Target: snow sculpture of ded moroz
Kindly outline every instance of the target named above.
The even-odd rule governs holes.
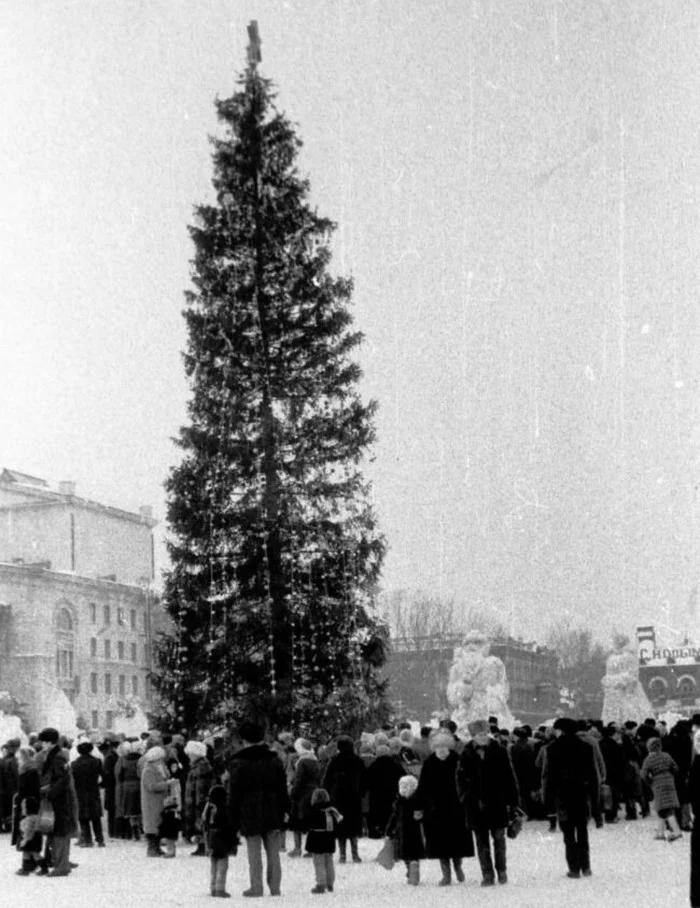
[[[618,634],[613,640],[614,650],[607,659],[605,675],[602,680],[603,694],[602,722],[607,723],[611,722],[622,723],[627,720],[633,720],[640,723],[646,718],[652,715],[652,708],[639,680],[637,655],[629,645],[629,638]]]
[[[457,725],[458,733],[466,733],[468,723],[476,719],[486,719],[490,716],[496,716],[500,727],[513,728],[515,721],[508,706],[509,686],[503,661],[490,653],[490,643],[488,637],[479,631],[472,631],[465,636],[461,646],[455,648],[447,688],[447,697],[452,719]]]

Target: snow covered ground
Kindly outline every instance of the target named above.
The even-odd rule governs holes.
[[[291,859],[283,854],[282,900],[241,898],[241,891],[248,887],[247,864],[244,847],[231,861],[227,887],[233,897],[227,903],[282,904],[295,908],[318,903],[354,908],[426,908],[447,908],[471,904],[547,908],[553,906],[568,908],[637,908],[641,905],[662,908],[688,905],[689,833],[673,844],[653,840],[654,822],[649,819],[590,829],[593,877],[567,880],[561,833],[549,834],[546,822],[529,822],[516,842],[508,842],[509,884],[481,890],[477,858],[465,861],[466,883],[438,888],[440,873],[437,861],[422,862],[420,887],[407,886],[402,865],[389,872],[372,862],[382,842],[364,839],[360,844],[362,863],[338,866],[335,893],[312,896],[313,868],[310,859]],[[0,836],[0,905],[15,908],[98,906],[102,908],[165,908],[220,903],[209,896],[209,859],[190,857],[191,846],[180,843],[176,860],[145,859],[145,844],[110,840],[105,849],[72,849],[72,858],[81,865],[68,878],[18,877],[19,856],[9,845],[9,836]]]

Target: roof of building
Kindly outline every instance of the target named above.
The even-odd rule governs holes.
[[[27,501],[0,504],[0,513],[28,508],[53,507],[69,503],[73,506],[101,512],[119,518],[146,525],[151,529],[159,523],[150,515],[150,509],[145,508],[139,513],[128,511],[76,496],[73,484],[70,485],[70,491],[51,491],[46,480],[4,468],[0,474],[0,490],[4,488],[25,497]]]

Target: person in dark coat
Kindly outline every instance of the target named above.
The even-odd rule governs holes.
[[[65,877],[71,872],[70,857],[70,840],[77,830],[69,766],[67,757],[59,746],[59,733],[55,728],[47,727],[40,732],[38,740],[42,747],[40,777],[40,794],[48,799],[54,809],[54,830],[48,837],[53,866],[52,870],[48,873],[49,877]]]
[[[329,793],[324,789],[317,786],[311,797],[306,844],[306,850],[313,858],[316,881],[315,887],[310,891],[314,894],[320,894],[326,891],[334,892],[335,872],[333,857],[336,847],[337,830],[343,818],[337,809],[331,805]]]
[[[678,772],[676,776],[676,785],[678,798],[680,806],[677,817],[680,827],[684,831],[691,831],[692,824],[687,783],[692,757],[692,740],[689,720],[679,720],[672,728],[669,734],[663,740],[663,748],[674,760],[678,768]]]
[[[321,768],[311,744],[307,739],[299,738],[294,742],[294,749],[298,756],[290,789],[291,810],[288,827],[293,831],[294,841],[294,848],[289,853],[289,857],[299,857],[302,853],[302,837],[308,830],[312,796],[315,790],[320,787],[321,777]]]
[[[425,840],[416,795],[419,780],[414,776],[406,774],[399,779],[398,792],[384,834],[392,840],[395,859],[405,863],[407,880],[410,885],[418,885],[420,881],[420,861],[426,858]]]
[[[202,827],[206,849],[210,857],[211,883],[211,895],[215,897],[230,897],[226,891],[226,880],[229,863],[229,855],[237,853],[239,840],[231,825],[227,804],[227,789],[217,781],[211,786],[202,815]]]
[[[506,829],[512,813],[519,804],[519,794],[517,782],[508,752],[503,746],[489,736],[488,723],[484,720],[475,720],[467,726],[473,739],[466,744],[459,759],[456,779],[459,796],[466,812],[467,824],[474,834],[482,875],[482,886],[494,886],[496,873],[500,884],[507,883],[506,844]],[[492,859],[490,839],[494,841]]]
[[[267,860],[267,884],[272,895],[279,895],[282,875],[280,856],[281,831],[289,816],[290,806],[285,769],[280,759],[264,742],[264,730],[255,723],[246,722],[241,725],[240,734],[244,746],[235,753],[230,764],[228,784],[230,817],[233,830],[246,838],[250,881],[250,887],[243,895],[258,896],[263,895],[263,872],[262,851],[264,847]]]
[[[133,741],[122,744],[122,754],[116,765],[116,790],[118,794],[117,813],[122,819],[122,835],[135,841],[139,841],[141,836],[142,810],[141,801],[141,782],[138,767],[142,754],[142,745],[140,741]]]
[[[188,768],[184,793],[183,827],[185,837],[194,840],[196,846],[191,856],[202,856],[206,854],[205,843],[201,823],[202,813],[208,797],[209,792],[215,780],[214,772],[207,756],[207,749],[205,743],[192,740],[185,745],[185,754],[187,758]]]
[[[78,803],[78,817],[81,833],[79,847],[93,847],[93,832],[95,841],[100,848],[105,846],[101,820],[102,814],[102,805],[100,791],[100,783],[102,779],[102,761],[92,754],[93,744],[89,741],[83,741],[77,745],[78,757],[71,765],[71,770],[75,786]]]
[[[366,771],[366,783],[368,795],[368,831],[371,838],[378,838],[384,836],[386,827],[394,805],[398,791],[398,783],[404,772],[391,755],[388,746],[379,744],[374,760]]]
[[[567,875],[571,878],[591,875],[588,824],[593,799],[598,797],[598,776],[592,746],[577,735],[576,721],[565,716],[556,720],[553,727],[557,737],[549,744],[544,752],[543,781],[543,802],[554,804],[564,839],[566,858],[569,869]]]
[[[14,798],[18,788],[18,770],[16,758],[16,754],[21,742],[17,737],[7,741],[4,746],[4,754],[0,761],[0,832],[10,831],[12,825],[13,805]]]
[[[45,861],[35,855],[41,854],[42,836],[38,834],[38,848],[34,848],[36,841],[30,843],[28,847],[21,830],[22,816],[22,804],[32,802],[38,806],[40,801],[40,777],[36,765],[36,752],[31,746],[19,747],[15,755],[18,769],[18,787],[14,797],[12,817],[11,844],[24,852],[23,864],[18,874],[26,875],[38,866],[43,873],[48,872]],[[27,847],[21,845],[24,840]]]
[[[540,787],[540,775],[535,763],[536,756],[529,727],[516,727],[513,731],[514,740],[509,750],[509,754],[518,785],[522,807],[529,819],[537,819],[538,811],[538,804],[535,796]]]
[[[117,751],[118,740],[110,737],[105,740],[103,748],[102,781],[102,787],[104,791],[104,809],[107,816],[107,831],[110,838],[116,837],[115,819],[116,815],[116,787],[115,768],[119,757]]]
[[[693,757],[688,776],[688,796],[695,821],[692,828],[690,846],[690,908],[700,908],[700,823],[698,819],[700,815],[700,730],[696,729],[693,735]]]
[[[454,737],[450,731],[442,728],[434,731],[430,739],[432,752],[423,765],[415,798],[426,837],[426,856],[430,859],[439,859],[442,872],[441,886],[451,885],[453,868],[458,882],[463,882],[465,878],[462,866],[462,858],[474,856],[474,845],[471,833],[467,826],[464,810],[458,798],[456,775],[459,758],[454,749]]]
[[[613,724],[603,728],[599,746],[605,765],[605,783],[608,787],[607,804],[603,804],[605,822],[610,823],[618,822],[618,814],[625,787],[626,762],[621,743],[621,733]],[[605,798],[601,797],[601,803],[605,802]]]
[[[358,849],[358,838],[362,832],[362,799],[366,786],[366,770],[363,761],[354,752],[353,740],[348,736],[342,735],[336,740],[337,754],[330,760],[323,778],[322,787],[328,791],[332,804],[344,818],[338,828],[339,863],[345,863],[347,859],[346,852],[348,839],[350,841],[352,861],[356,863],[361,861]]]

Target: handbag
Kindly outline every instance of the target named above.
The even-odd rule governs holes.
[[[393,840],[390,838],[386,838],[382,847],[375,860],[386,870],[392,870],[396,862],[395,857]]]
[[[525,815],[524,811],[520,807],[515,807],[511,813],[507,829],[507,837],[511,839],[517,838],[523,827],[523,819]]]
[[[48,798],[43,797],[40,802],[37,827],[39,832],[43,835],[51,834],[54,830],[55,816],[54,808]]]

